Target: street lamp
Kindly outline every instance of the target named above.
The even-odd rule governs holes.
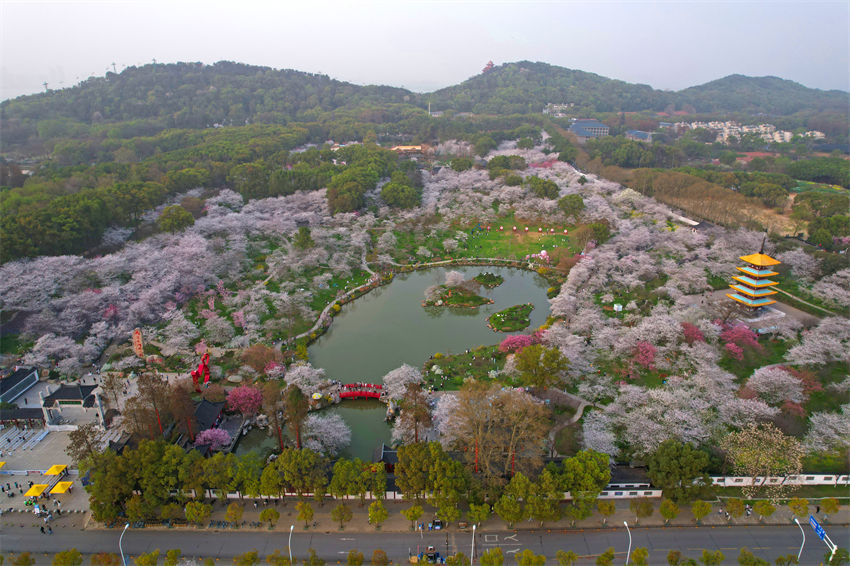
[[[474,562],[475,536],[476,525],[474,524],[473,523],[472,529],[472,541],[470,557],[470,562]]]
[[[129,523],[126,523],[124,528],[119,538],[119,551],[121,555],[123,566],[126,566],[126,560],[123,553],[122,545],[122,541],[124,534],[129,526],[130,526]]]
[[[625,563],[627,566],[629,562],[630,552],[632,542],[632,538],[631,536],[629,527],[626,521],[624,520],[624,524],[627,530],[628,535],[629,539],[627,554]]]
[[[801,531],[803,538],[799,552],[798,551],[797,562],[799,563],[800,558],[802,553],[805,542],[805,532],[801,525],[800,524],[797,518],[795,516],[794,521],[797,524]]]
[[[290,566],[292,566],[292,560],[291,541],[292,533],[294,529],[294,525],[293,523],[290,527],[290,532],[288,542],[289,557],[290,561]]]

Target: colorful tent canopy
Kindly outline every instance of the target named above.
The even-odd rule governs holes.
[[[70,488],[73,482],[71,481],[63,481],[57,483],[50,492],[50,494],[62,494],[67,492]]]
[[[56,475],[60,475],[67,467],[67,465],[52,465],[44,474],[50,476]]]
[[[6,462],[4,461],[0,461],[0,469],[1,469],[5,466]]]
[[[34,484],[23,496],[30,497],[38,497],[48,488],[48,484]]]

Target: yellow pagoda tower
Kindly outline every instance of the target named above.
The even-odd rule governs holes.
[[[763,253],[764,249],[764,239],[759,253],[739,257],[747,265],[736,267],[743,275],[734,276],[735,283],[729,286],[734,292],[726,294],[728,297],[753,310],[776,303],[769,297],[777,293],[775,287],[779,283],[768,278],[779,274],[770,268],[781,263],[781,262]]]

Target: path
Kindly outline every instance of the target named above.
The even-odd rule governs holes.
[[[834,312],[814,304],[808,302],[780,288],[776,288],[774,289],[785,295],[792,298],[797,301],[801,303],[832,315],[836,314]]]
[[[578,396],[562,390],[550,389],[548,392],[548,397],[557,396],[566,398],[570,405],[577,405],[574,415],[568,420],[558,423],[550,429],[549,438],[549,444],[552,456],[557,456],[561,455],[555,450],[555,440],[559,432],[563,429],[574,424],[580,420],[583,415],[584,410],[588,407],[600,407]]]

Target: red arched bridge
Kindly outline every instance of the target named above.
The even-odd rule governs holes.
[[[360,383],[351,383],[349,384],[343,384],[340,394],[340,399],[355,398],[367,398],[380,399],[382,392],[382,385],[378,384]]]

